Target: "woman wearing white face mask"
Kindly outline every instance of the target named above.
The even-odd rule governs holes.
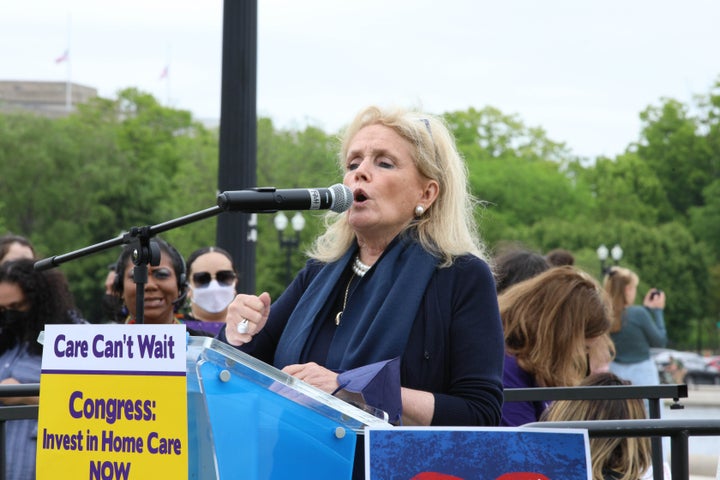
[[[229,252],[219,247],[204,247],[193,252],[188,258],[187,264],[188,272],[188,297],[190,304],[190,311],[185,315],[183,322],[190,328],[215,336],[224,324],[227,307],[234,298],[236,293],[235,289],[237,280],[232,258]]]

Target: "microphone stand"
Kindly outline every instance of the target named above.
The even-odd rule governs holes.
[[[39,260],[34,265],[35,270],[45,270],[59,265],[68,261],[83,257],[109,248],[125,244],[136,243],[138,247],[133,251],[132,259],[135,266],[133,270],[133,280],[137,287],[136,302],[136,322],[142,324],[144,320],[144,287],[148,279],[148,264],[158,266],[160,259],[160,252],[156,244],[151,244],[150,240],[153,235],[187,224],[210,217],[222,212],[226,208],[215,206],[176,219],[152,226],[134,227],[117,237],[67,253]]]
[[[217,205],[176,219],[152,226],[134,227],[117,237],[71,252],[39,260],[34,265],[35,270],[45,270],[69,261],[116,246],[133,242],[137,244],[132,257],[135,267],[133,271],[133,280],[137,287],[137,292],[143,292],[148,279],[148,263],[154,266],[158,265],[160,260],[160,250],[152,247],[150,240],[153,235],[190,223],[216,215],[224,211],[237,211],[247,213],[273,213],[288,206],[285,196],[291,194],[293,190],[278,192],[275,187],[259,187],[240,190],[239,192],[222,192],[217,195]],[[352,202],[352,193],[349,188],[341,184],[337,184],[325,190],[332,192],[333,198],[328,207],[337,212],[346,210]],[[136,323],[143,323],[144,313],[144,296],[136,294]],[[264,194],[271,194],[273,203],[268,206],[266,197],[260,202],[256,195],[244,195],[246,191]],[[342,210],[333,209],[335,195],[344,198],[339,204]],[[319,198],[315,198],[318,205],[309,209],[317,209],[321,203]],[[312,189],[317,197],[320,197],[316,189]],[[326,193],[326,198],[332,193]]]

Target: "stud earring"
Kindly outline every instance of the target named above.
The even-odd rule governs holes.
[[[421,205],[419,205],[415,207],[414,211],[415,217],[420,217],[424,214],[425,210],[425,208]]]

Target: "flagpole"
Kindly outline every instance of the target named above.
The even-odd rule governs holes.
[[[170,45],[166,45],[166,71],[167,73],[165,79],[166,85],[165,83],[166,89],[166,107],[170,108],[170,70],[169,70],[171,58],[170,57]]]
[[[68,14],[67,27],[67,53],[68,57],[66,61],[67,64],[66,69],[66,109],[69,113],[72,108],[72,92],[71,69],[71,65],[72,59],[70,55],[71,41],[71,16],[72,15]]]

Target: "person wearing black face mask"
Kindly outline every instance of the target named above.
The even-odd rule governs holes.
[[[65,277],[60,270],[35,271],[33,260],[23,259],[3,263],[0,267],[0,384],[39,383],[41,366],[42,346],[36,341],[45,324],[64,324],[82,321],[79,317]],[[26,479],[35,477],[35,461],[37,434],[37,420],[13,420],[6,423],[5,459],[6,463],[5,479]],[[20,404],[38,404],[38,397],[0,398],[5,405]]]

